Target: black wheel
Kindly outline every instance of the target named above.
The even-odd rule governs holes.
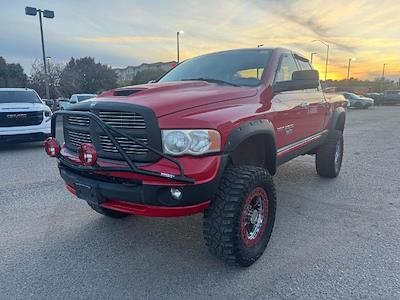
[[[344,147],[343,140],[343,135],[342,131],[336,130],[332,130],[329,134],[325,143],[318,148],[316,154],[316,169],[318,174],[322,177],[334,178],[338,176],[341,168],[343,157],[343,151]]]
[[[208,209],[204,212],[204,222],[203,227],[205,240],[209,250],[214,255],[232,265],[249,266],[255,262],[263,253],[269,241],[272,231],[275,219],[276,205],[276,194],[274,184],[271,176],[268,171],[262,168],[249,166],[239,166],[237,167],[229,167],[226,169],[215,198]]]
[[[129,214],[124,213],[108,209],[100,207],[101,206],[88,202],[87,202],[90,207],[95,211],[98,213],[108,217],[119,219],[119,218],[123,218],[129,216]]]
[[[353,106],[354,108],[358,108],[359,109],[363,107],[363,106],[360,102],[356,102]]]

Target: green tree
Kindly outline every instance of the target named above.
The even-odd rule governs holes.
[[[56,63],[52,61],[48,61],[47,63],[49,82],[50,95],[53,100],[59,97],[63,96],[62,89],[61,91],[60,84],[61,74],[64,68],[63,64]],[[41,97],[45,97],[45,77],[43,65],[39,60],[34,60],[36,61],[32,64],[32,68],[28,84],[28,88],[29,87],[37,91]]]
[[[24,72],[23,68],[20,64],[10,63],[6,63],[5,59],[4,58],[0,56],[0,87],[26,87],[27,83],[27,76]]]
[[[137,72],[133,79],[130,83],[132,85],[147,83],[152,80],[155,80],[162,76],[165,72],[163,69],[159,68],[153,68],[151,69],[145,70]]]
[[[90,57],[78,58],[80,59],[71,58],[61,73],[60,82],[61,89],[65,96],[69,97],[71,94],[78,93],[98,93],[116,86],[117,76],[114,70],[112,70],[110,66],[95,62],[94,58]]]

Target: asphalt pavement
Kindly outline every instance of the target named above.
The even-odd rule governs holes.
[[[46,156],[40,143],[33,143],[0,147],[0,299],[7,299],[126,299],[193,299],[217,298],[222,299],[336,299],[360,298],[381,299],[400,299],[400,107],[374,107],[368,110],[349,110],[345,132],[345,153],[341,175],[336,179],[321,179],[316,174],[313,156],[300,157],[280,167],[274,178],[278,193],[277,217],[271,240],[266,251],[256,264],[246,269],[227,266],[209,254],[202,238],[202,214],[180,218],[154,218],[133,216],[120,220],[109,219],[94,212],[82,201],[75,198],[66,191],[56,168],[56,162]]]

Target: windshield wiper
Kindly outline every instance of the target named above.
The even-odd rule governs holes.
[[[211,78],[206,78],[198,77],[200,78],[183,79],[180,81],[204,81],[208,82],[215,83],[225,84],[238,87],[239,85],[234,84],[223,80]]]

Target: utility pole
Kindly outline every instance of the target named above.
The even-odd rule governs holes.
[[[385,76],[385,69],[387,64],[385,63],[383,64],[382,75],[382,80],[384,80]]]
[[[347,79],[348,81],[350,77],[350,73],[351,61],[355,61],[357,59],[355,58],[349,58],[348,61],[348,66],[347,75]]]
[[[326,54],[325,71],[325,84],[326,84],[328,69],[329,54],[330,46],[329,44],[321,40],[314,40],[311,42],[319,42],[326,46],[327,48]]]

